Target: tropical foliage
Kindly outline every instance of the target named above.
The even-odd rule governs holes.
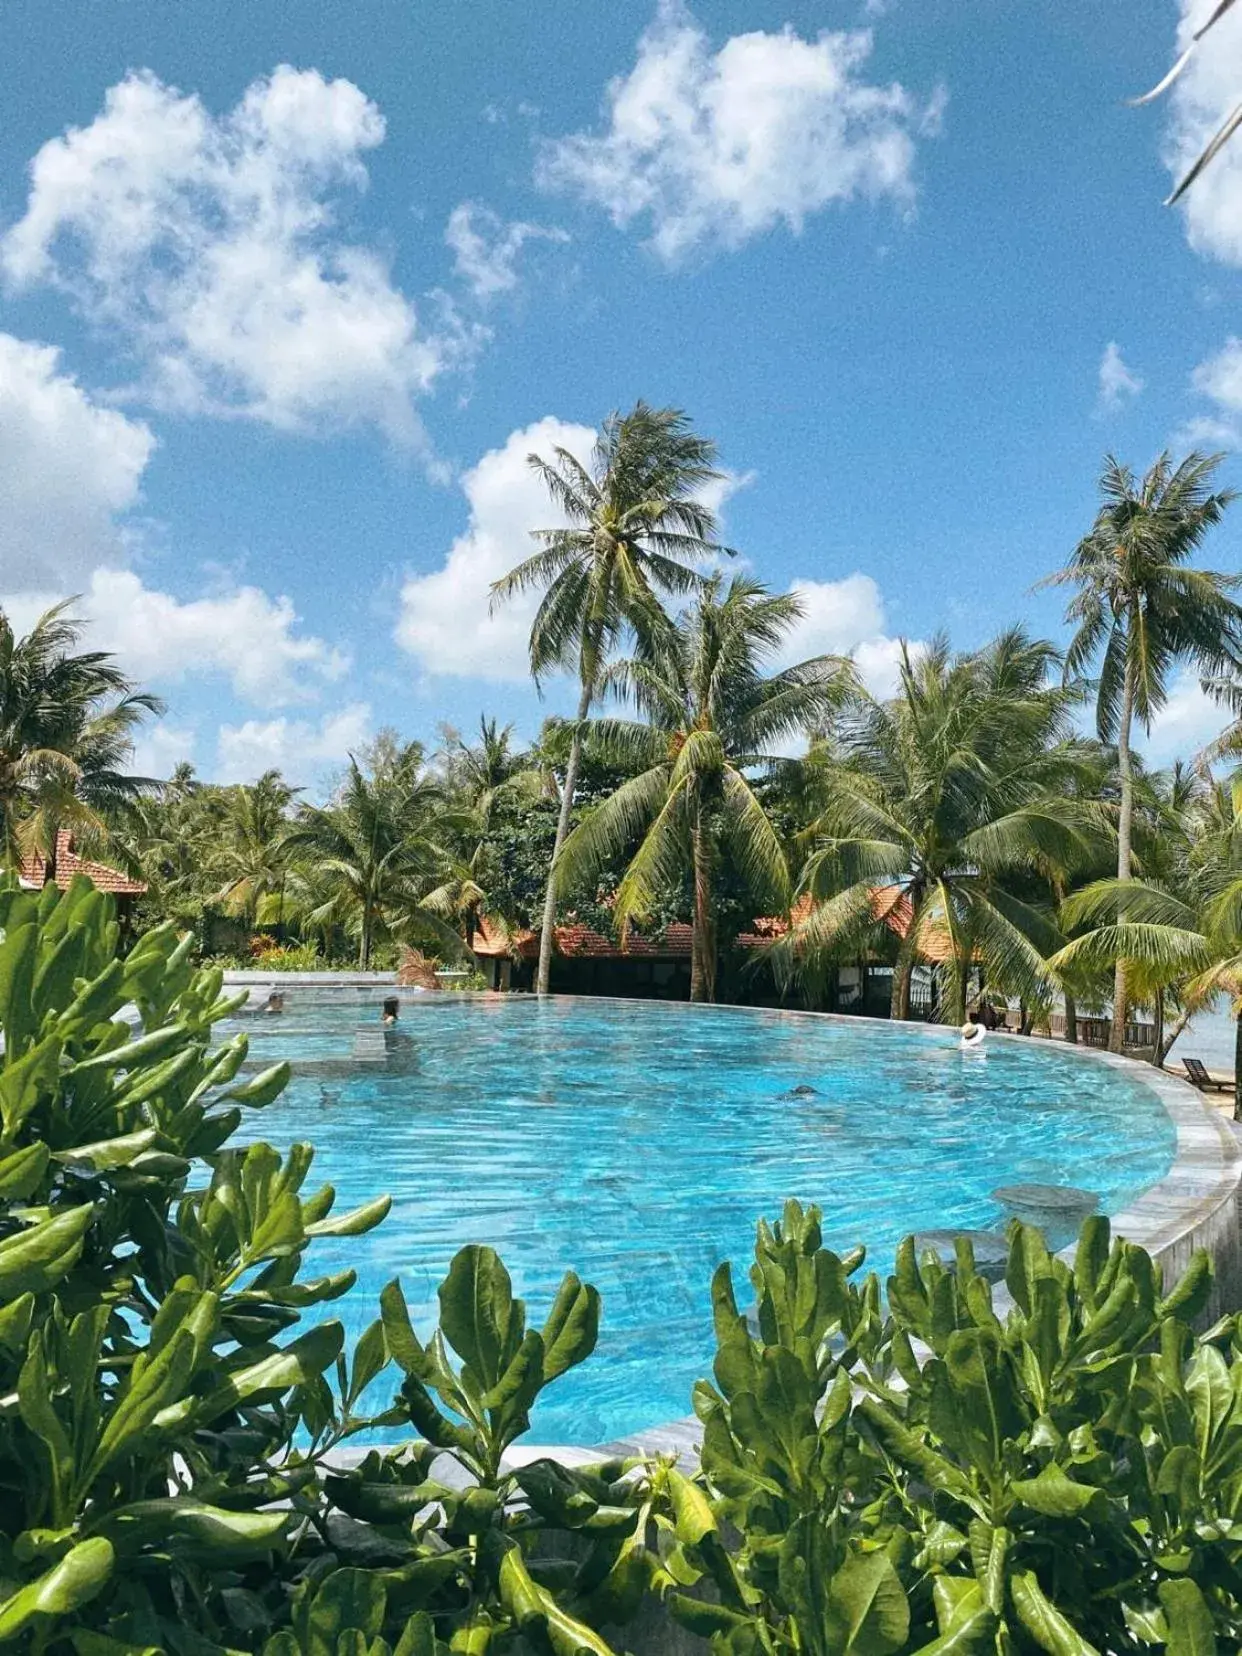
[[[557,867],[557,879],[573,890],[638,843],[615,894],[617,926],[650,919],[662,895],[689,866],[693,888],[692,1000],[714,1000],[717,971],[716,894],[721,866],[731,865],[759,909],[780,914],[789,904],[791,877],[778,833],[751,779],[776,765],[773,748],[822,724],[857,686],[848,661],[821,656],[765,677],[763,668],[803,612],[795,595],[773,596],[755,582],[736,578],[726,589],[714,578],[676,626],[654,634],[642,656],[613,665],[605,683],[647,717],[643,724],[601,719],[591,732],[601,751],[620,755],[629,766],[646,765],[585,819],[565,843]]]
[[[139,722],[158,709],[105,654],[81,651],[79,625],[54,610],[23,640],[5,623],[0,639],[0,802],[8,864],[42,847],[51,880],[59,826],[148,885],[132,932],[170,918],[195,933],[200,956],[241,964],[288,949],[288,962],[393,967],[407,943],[460,970],[473,946],[539,953],[533,988],[549,986],[558,926],[577,923],[619,941],[685,924],[691,936],[689,990],[695,998],[797,999],[833,1006],[842,969],[887,996],[892,1013],[959,1019],[983,996],[1015,1003],[1024,1028],[1063,1016],[1067,1037],[1111,1006],[1113,1047],[1145,1041],[1157,1063],[1209,989],[1231,994],[1236,948],[1207,909],[1222,831],[1228,840],[1227,771],[1242,750],[1242,615],[1231,578],[1198,567],[1197,556],[1231,504],[1211,456],[1163,457],[1141,478],[1110,458],[1093,524],[1051,583],[1071,588],[1067,652],[1017,627],[965,653],[943,639],[899,646],[895,684],[879,693],[846,661],[821,657],[791,668],[801,600],[750,578],[728,583],[704,557],[723,553],[709,502],[722,488],[714,447],[680,411],[639,405],[606,421],[588,465],[566,451],[530,457],[562,519],[493,593],[494,601],[538,592],[529,655],[537,683],[564,672],[578,682],[574,717],[551,716],[528,744],[488,715],[469,737],[445,727],[434,749],[386,730],[310,791],[272,771],[247,784],[204,784],[186,764],[158,787],[129,774]],[[1220,735],[1165,773],[1148,771],[1136,747],[1185,671],[1198,675],[1222,708]],[[1151,891],[1182,903],[1167,936],[1116,928],[1154,925]],[[1146,919],[1124,914],[1127,884]],[[1108,952],[1130,936],[1138,953]]]
[[[627,629],[643,641],[651,640],[669,625],[659,597],[691,593],[699,580],[695,564],[717,551],[715,515],[699,496],[722,477],[715,467],[715,443],[695,435],[681,410],[652,408],[641,402],[627,415],[613,413],[604,421],[590,470],[566,449],[558,447],[552,460],[534,453],[528,458],[566,520],[565,526],[531,531],[541,548],[492,587],[494,603],[535,589],[544,592],[530,633],[530,668],[537,683],[554,668],[574,673],[581,691],[569,750],[553,852],[553,868],[568,833],[581,753],[582,724],[589,714],[611,651]],[[549,871],[542,921],[537,989],[548,991],[556,897],[556,876]]]
[[[104,836],[106,815],[140,798],[154,786],[128,773],[134,733],[145,716],[163,711],[158,698],[139,692],[106,653],[77,651],[82,629],[62,603],[46,612],[25,637],[18,639],[8,618],[0,610],[0,855],[12,862],[33,851],[54,863],[58,829],[72,827],[87,838]]]
[[[1102,504],[1090,533],[1080,542],[1069,564],[1049,578],[1050,584],[1069,584],[1078,589],[1066,615],[1077,627],[1065,658],[1067,675],[1077,674],[1100,654],[1096,707],[1097,732],[1102,741],[1115,742],[1120,788],[1117,845],[1117,879],[1130,879],[1134,785],[1131,744],[1135,722],[1147,730],[1167,699],[1170,675],[1178,664],[1188,662],[1210,677],[1237,670],[1242,649],[1242,610],[1228,595],[1242,580],[1189,567],[1188,561],[1234,497],[1228,492],[1209,489],[1220,458],[1192,454],[1175,467],[1165,453],[1139,481],[1129,469],[1110,458],[1101,481]],[[1122,1051],[1127,1005],[1126,962],[1119,958],[1115,968],[1111,1049]]]
[[[970,969],[977,964],[990,983],[1009,993],[1048,1001],[1056,988],[1045,959],[1059,939],[1050,902],[1020,889],[1024,875],[1087,866],[1106,829],[1100,813],[1072,795],[1090,759],[1072,736],[1072,714],[1079,691],[1048,682],[1058,659],[1051,646],[1013,630],[979,652],[956,656],[942,637],[916,656],[903,652],[897,696],[884,702],[862,693],[839,726],[835,756],[818,768],[816,816],[804,834],[808,851],[802,886],[812,905],[774,951],[786,976],[815,971],[825,956],[856,954],[900,903],[904,928],[892,990],[892,1015],[909,1017],[911,977],[917,953],[938,941],[954,967],[945,988],[947,1015],[958,1021],[965,1015]]]

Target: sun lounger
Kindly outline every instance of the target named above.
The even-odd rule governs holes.
[[[1200,1059],[1188,1057],[1182,1060],[1187,1077],[1199,1090],[1205,1091],[1210,1088],[1223,1092],[1231,1090],[1231,1083],[1219,1080],[1211,1076]]]

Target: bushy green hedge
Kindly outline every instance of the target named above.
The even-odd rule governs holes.
[[[534,1327],[490,1248],[464,1249],[442,1285],[440,1327],[427,1339],[412,1327],[397,1283],[348,1357],[340,1323],[312,1319],[352,1286],[352,1273],[309,1274],[307,1256],[320,1235],[361,1235],[384,1218],[386,1198],[338,1216],[331,1187],[310,1188],[311,1147],[230,1146],[243,1112],[272,1102],[288,1079],[284,1065],[244,1081],[245,1035],[215,1043],[213,1027],[238,1005],[169,928],[150,933],[121,961],[109,901],[80,881],[64,896],[0,891],[0,1642],[33,1652],[405,1656],[654,1651],[624,1631],[656,1602],[702,1647],[736,1655],[897,1656],[899,1652],[1232,1653],[1242,1644],[1242,1381],[1237,1319],[1193,1335],[1210,1280],[1205,1259],[1163,1298],[1149,1257],[1089,1223],[1072,1273],[1031,1231],[1015,1229],[1007,1279],[1016,1305],[1002,1320],[965,1247],[952,1271],[904,1246],[887,1289],[823,1247],[817,1213],[790,1206],[779,1226],[760,1226],[749,1320],[723,1267],[715,1282],[716,1380],[695,1393],[705,1432],[701,1471],[692,1477],[664,1459],[570,1470],[546,1459],[514,1470],[505,1458],[542,1388],[592,1353],[601,1309],[594,1291],[569,1274],[543,1323]],[[341,1446],[374,1427],[409,1447],[342,1465]],[[403,1371],[398,1403],[370,1414],[368,1388],[389,1363]]]

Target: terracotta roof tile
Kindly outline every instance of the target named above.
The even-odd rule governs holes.
[[[71,831],[63,828],[57,835],[56,870],[56,883],[62,890],[66,889],[75,875],[81,874],[90,879],[98,890],[115,895],[137,896],[144,894],[148,888],[144,882],[134,880],[115,868],[78,855]],[[41,889],[46,882],[46,860],[37,854],[25,858],[18,873],[21,884],[30,888]]]

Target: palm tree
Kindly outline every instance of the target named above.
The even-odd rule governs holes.
[[[253,928],[264,900],[282,892],[287,872],[288,857],[286,844],[290,809],[300,790],[290,786],[277,769],[269,769],[252,785],[238,785],[225,791],[218,841],[212,857],[213,872],[224,880],[213,899]]]
[[[580,683],[578,708],[561,795],[559,819],[546,889],[536,988],[540,995],[548,993],[555,916],[556,862],[568,832],[581,754],[582,725],[589,716],[610,652],[626,628],[643,637],[668,626],[659,602],[661,595],[683,595],[695,589],[701,579],[692,565],[718,551],[715,514],[698,499],[703,490],[719,480],[715,443],[694,434],[681,410],[652,408],[640,401],[629,414],[611,413],[605,421],[589,469],[565,448],[556,447],[552,461],[533,453],[528,460],[569,522],[567,527],[531,531],[541,548],[491,588],[493,605],[533,589],[544,592],[530,631],[530,665],[537,684],[553,669],[572,671]]]
[[[601,804],[568,837],[557,865],[558,890],[580,882],[640,841],[616,893],[615,917],[621,927],[645,918],[689,866],[693,880],[692,1000],[714,1000],[717,971],[716,884],[722,860],[728,857],[756,900],[781,913],[788,905],[790,876],[780,837],[755,788],[754,774],[776,763],[772,748],[819,723],[857,688],[851,665],[842,658],[822,656],[766,677],[763,668],[802,612],[795,595],[774,596],[752,581],[734,580],[725,591],[716,577],[708,582],[693,608],[637,658],[617,664],[603,676],[604,686],[633,701],[647,722],[600,719],[590,728],[593,741],[629,764],[644,758],[648,765]]]
[[[134,733],[144,718],[164,711],[159,698],[138,692],[106,652],[76,652],[84,624],[66,614],[72,599],[45,611],[27,636],[18,639],[7,617],[0,610],[0,857],[11,863],[30,850],[44,854],[47,879],[54,879],[58,829],[72,826],[89,837],[106,838],[106,816],[158,787],[152,780],[130,775],[124,768],[132,756]]]
[[[513,724],[499,727],[497,719],[480,716],[478,742],[468,743],[452,730],[446,731],[442,755],[445,784],[449,794],[477,816],[481,831],[486,833],[496,809],[507,801],[530,800],[539,797],[543,789],[543,778],[528,754],[515,750],[512,738]]]
[[[1198,829],[1185,872],[1176,891],[1146,880],[1100,880],[1072,897],[1067,904],[1072,920],[1091,927],[1064,947],[1049,963],[1056,971],[1111,967],[1120,957],[1136,964],[1153,982],[1179,982],[1184,1007],[1173,1040],[1192,1014],[1210,1004],[1221,993],[1229,994],[1235,1019],[1235,1119],[1242,1120],[1242,778],[1214,786],[1199,804]]]
[[[1043,957],[1061,942],[1047,907],[1013,892],[1013,877],[1073,866],[1089,855],[1102,829],[1092,808],[1066,795],[1085,758],[1069,735],[1076,691],[1046,682],[1060,660],[1052,645],[1014,629],[973,655],[954,656],[942,637],[917,657],[903,647],[898,694],[889,702],[863,696],[837,731],[837,758],[823,761],[823,808],[806,836],[810,848],[800,887],[812,906],[771,951],[778,976],[814,981],[826,960],[858,955],[898,913],[904,920],[892,990],[891,1016],[909,1017],[913,967],[921,948],[946,941],[953,971],[946,999],[949,1016],[960,1020],[966,1004],[972,963],[981,964],[989,980],[1006,991],[1046,999],[1054,986]]]
[[[375,943],[394,936],[428,935],[458,951],[461,947],[452,930],[425,903],[439,878],[452,866],[452,838],[463,826],[461,817],[448,810],[441,786],[418,767],[422,749],[411,743],[399,763],[369,776],[351,755],[345,780],[332,802],[324,807],[305,805],[282,843],[286,854],[310,864],[310,882],[320,900],[304,916],[306,925],[320,929],[338,923],[358,937],[360,970],[368,969]]]
[[[1190,568],[1187,562],[1235,496],[1231,491],[1211,491],[1210,484],[1222,457],[1191,453],[1175,467],[1166,452],[1139,481],[1130,469],[1109,456],[1100,484],[1102,501],[1091,531],[1078,545],[1068,565],[1048,578],[1044,585],[1071,585],[1078,589],[1066,612],[1076,631],[1065,657],[1065,674],[1077,676],[1100,654],[1096,717],[1099,739],[1116,743],[1120,788],[1117,878],[1131,878],[1134,789],[1131,742],[1135,719],[1145,731],[1166,700],[1170,674],[1179,663],[1189,662],[1205,674],[1222,674],[1235,663],[1242,640],[1242,609],[1227,595],[1239,578]],[[1110,1051],[1123,1050],[1127,1008],[1126,963],[1118,958],[1115,973]]]

